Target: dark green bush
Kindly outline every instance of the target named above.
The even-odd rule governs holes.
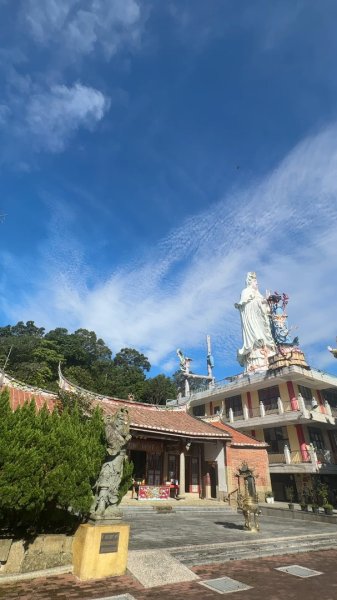
[[[0,395],[0,517],[3,525],[11,527],[41,528],[57,516],[57,521],[62,520],[59,513],[63,511],[65,521],[69,520],[69,514],[75,515],[80,520],[88,515],[92,500],[92,488],[100,471],[106,452],[103,417],[98,409],[94,410],[90,418],[85,417],[80,411],[75,403],[73,407],[68,407],[60,414],[57,410],[50,414],[45,407],[38,412],[34,401],[28,403],[14,411],[10,409],[8,391],[3,391]]]

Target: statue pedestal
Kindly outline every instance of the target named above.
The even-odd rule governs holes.
[[[81,580],[97,579],[107,577],[123,575],[126,572],[130,525],[123,523],[115,523],[108,524],[86,524],[80,525],[75,535],[72,548],[73,556],[74,575]]]

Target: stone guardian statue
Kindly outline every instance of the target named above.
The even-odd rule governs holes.
[[[107,443],[107,455],[96,483],[94,487],[95,491],[95,495],[91,509],[91,519],[95,520],[121,518],[116,506],[119,504],[118,492],[123,474],[123,468],[126,457],[126,450],[128,442],[131,438],[130,431],[130,424],[128,412],[126,408],[121,408],[112,416],[107,416],[105,431]]]

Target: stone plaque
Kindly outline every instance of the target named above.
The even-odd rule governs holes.
[[[116,533],[103,533],[101,536],[100,548],[99,552],[100,554],[105,553],[114,553],[118,551],[119,538],[119,534],[118,532]]]

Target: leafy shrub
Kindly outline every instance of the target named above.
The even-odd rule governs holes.
[[[44,407],[38,412],[34,401],[28,403],[12,412],[10,407],[8,390],[0,393],[0,516],[3,524],[10,526],[18,526],[38,528],[61,510],[67,519],[70,512],[82,520],[89,513],[92,500],[92,487],[98,476],[106,451],[103,419],[100,409],[95,409],[90,418],[84,417],[76,403],[72,408],[67,407],[60,413],[56,409],[51,413]]]

